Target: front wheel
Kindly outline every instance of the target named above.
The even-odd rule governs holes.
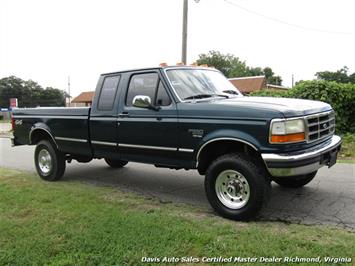
[[[121,168],[125,166],[128,162],[128,161],[119,160],[115,160],[107,158],[104,159],[105,161],[110,167],[115,168]]]
[[[207,170],[205,180],[205,188],[207,197],[211,205],[218,213],[227,218],[235,220],[248,220],[256,216],[256,215],[269,198],[271,189],[270,182],[262,166],[244,154],[234,153],[236,154],[226,154],[216,159]]]
[[[272,180],[279,185],[283,187],[290,188],[299,188],[304,186],[311,182],[313,180],[317,173],[317,171],[307,174],[298,176],[290,177],[272,177]]]
[[[42,179],[48,181],[55,181],[60,179],[63,175],[65,171],[65,166],[66,166],[64,154],[57,150],[52,144],[49,140],[41,140],[37,145],[35,151],[34,157],[35,165],[37,172]]]

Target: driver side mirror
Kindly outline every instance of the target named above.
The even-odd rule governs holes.
[[[151,98],[148,96],[142,95],[138,95],[133,98],[132,105],[135,107],[142,108],[153,109],[151,110],[159,111],[160,109],[160,107],[152,105],[151,102]]]

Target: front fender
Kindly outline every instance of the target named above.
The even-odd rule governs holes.
[[[260,145],[259,141],[249,134],[246,133],[238,130],[222,129],[211,132],[203,137],[199,143],[194,153],[194,156],[198,162],[199,156],[204,147],[211,143],[215,141],[222,140],[230,140],[240,142],[245,144],[257,151],[259,150]]]

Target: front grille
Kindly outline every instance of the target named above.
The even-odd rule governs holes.
[[[333,134],[335,130],[335,118],[334,111],[329,111],[331,112],[325,112],[313,115],[307,116],[305,120],[306,120],[307,134],[307,138],[308,142],[312,142],[326,137]]]

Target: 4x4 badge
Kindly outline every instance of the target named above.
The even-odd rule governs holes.
[[[188,132],[192,134],[192,137],[201,138],[202,138],[204,134],[204,130],[200,129],[189,129]]]

